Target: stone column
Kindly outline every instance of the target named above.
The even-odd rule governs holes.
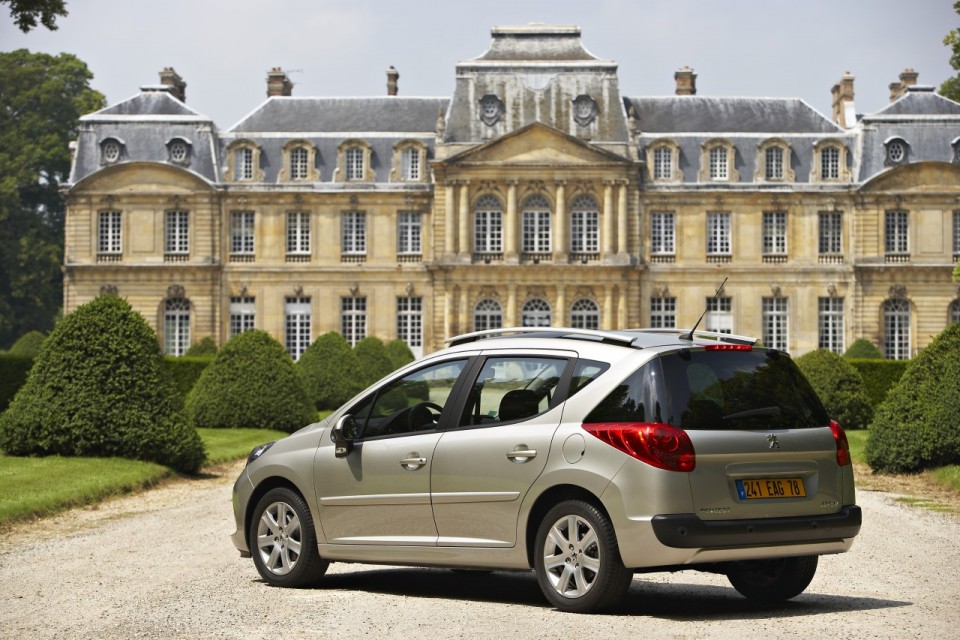
[[[444,293],[444,304],[443,308],[444,316],[443,324],[444,330],[444,340],[453,337],[452,317],[454,308],[453,292],[448,289]]]
[[[619,293],[617,301],[617,329],[625,329],[629,327],[627,300],[627,293],[625,285],[624,286],[619,287]]]
[[[609,181],[604,183],[604,200],[602,217],[601,222],[601,237],[602,241],[601,246],[601,259],[604,260],[613,254],[613,235],[616,228],[616,218],[613,201],[613,183]]]
[[[628,251],[627,238],[628,240],[628,220],[629,222],[627,200],[628,181],[620,181],[617,186],[618,190],[618,222],[617,245],[617,253],[621,255],[626,255]]]
[[[560,262],[568,251],[567,244],[568,233],[567,226],[567,218],[565,194],[565,189],[566,181],[560,180],[556,182],[555,200],[556,202],[555,223],[552,230],[553,236],[554,262]]]
[[[505,250],[504,261],[514,262],[518,262],[518,254],[517,231],[518,227],[517,210],[517,180],[507,180],[507,194],[504,228]]]
[[[457,253],[456,240],[456,229],[457,217],[455,193],[455,185],[454,181],[447,181],[445,184],[445,236],[444,255],[451,256]]]
[[[458,288],[459,294],[459,298],[457,301],[457,305],[459,310],[458,315],[459,334],[464,334],[472,331],[472,320],[468,308],[468,291],[464,288]]]
[[[553,312],[552,323],[555,326],[559,326],[564,327],[569,326],[569,321],[568,312],[566,307],[565,288],[561,285],[557,285],[556,307]]]
[[[469,210],[469,181],[464,180],[460,182],[459,205],[458,217],[459,225],[459,256],[463,259],[469,260],[472,249],[470,245]]]
[[[504,322],[504,327],[513,327],[520,326],[517,317],[517,290],[516,285],[508,285],[508,292]]]
[[[601,329],[605,330],[609,330],[613,329],[613,317],[614,313],[613,300],[613,287],[606,287],[604,293],[604,299],[602,311]]]

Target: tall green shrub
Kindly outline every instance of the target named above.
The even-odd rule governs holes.
[[[5,410],[25,382],[34,361],[32,357],[14,355],[9,353],[0,353],[0,412]]]
[[[842,355],[846,358],[877,359],[883,359],[883,354],[874,343],[865,339],[861,338],[854,341]]]
[[[125,301],[115,296],[101,296],[77,309],[59,322],[44,343],[26,382],[0,420],[0,447],[10,455],[114,456],[158,462],[184,472],[196,472],[205,458],[202,441],[177,409],[173,391],[163,372],[157,337],[141,316]]]
[[[889,391],[901,378],[910,361],[904,360],[844,358],[860,373],[863,380],[865,393],[873,407],[878,407],[886,397]]]
[[[839,355],[828,350],[821,349],[806,354],[796,359],[796,363],[810,383],[824,405],[830,417],[836,420],[846,429],[858,429],[867,428],[873,416],[873,409],[865,392],[862,378],[856,369]]]
[[[359,362],[356,355],[341,334],[334,332],[330,332],[320,336],[305,351],[297,362],[308,396],[317,409],[324,410],[336,409],[364,388]]]
[[[363,387],[370,385],[392,372],[395,368],[387,353],[385,346],[379,338],[370,336],[357,342],[353,349],[359,362]]]
[[[218,428],[232,428],[243,427],[271,429],[293,432],[312,422],[315,414],[293,361],[282,345],[265,331],[256,330],[242,333],[234,337],[222,347],[212,364],[205,369],[187,397],[185,408],[191,424],[197,427]]]
[[[9,349],[9,354],[20,356],[34,358],[39,354],[41,346],[46,337],[42,332],[33,330],[21,336]]]
[[[866,451],[868,462],[876,472],[914,472],[933,467],[960,463],[960,323],[952,323],[910,362],[903,376],[878,409],[870,428],[871,432]]]
[[[166,356],[163,360],[164,368],[169,380],[176,390],[178,402],[182,410],[187,396],[203,372],[213,361],[213,357],[194,357],[184,356],[180,357]]]
[[[211,358],[216,355],[218,348],[214,339],[210,336],[204,336],[201,340],[191,345],[184,355],[188,357],[209,357]]]
[[[394,370],[398,369],[415,360],[414,356],[406,342],[400,339],[394,339],[387,343],[385,348]]]

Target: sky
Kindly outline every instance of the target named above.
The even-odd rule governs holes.
[[[137,94],[140,86],[158,83],[160,69],[173,66],[187,83],[187,104],[227,130],[265,100],[267,71],[276,66],[287,70],[297,96],[373,96],[386,94],[386,69],[392,65],[400,72],[399,91],[401,96],[450,97],[454,87],[456,62],[480,55],[489,47],[492,26],[538,23],[580,25],[584,46],[597,57],[616,61],[623,96],[658,96],[674,94],[674,71],[686,65],[696,69],[698,96],[799,97],[830,117],[830,89],[847,70],[855,76],[856,111],[874,113],[889,103],[889,86],[907,66],[919,71],[919,83],[938,86],[956,72],[949,65],[950,50],[941,43],[946,33],[960,25],[952,0],[445,0],[67,0],[68,17],[58,19],[59,30],[36,29],[23,35],[4,13],[8,3],[0,4],[0,52],[22,48],[50,53],[70,52],[85,61],[95,76],[90,84],[114,104]]]

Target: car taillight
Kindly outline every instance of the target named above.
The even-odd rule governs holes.
[[[695,451],[691,440],[684,430],[665,424],[637,423],[596,423],[582,425],[583,430],[621,451],[649,465],[670,471],[687,472],[693,471],[695,467]]]
[[[844,431],[837,421],[831,420],[829,424],[831,430],[837,447],[836,458],[839,466],[847,466],[851,464],[851,458],[848,440]]]
[[[705,351],[752,351],[752,345],[744,344],[707,344],[703,346]]]

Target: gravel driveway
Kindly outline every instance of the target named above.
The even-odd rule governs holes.
[[[760,638],[783,637],[832,638],[960,638],[960,551],[960,518],[899,505],[890,494],[860,490],[857,500],[864,510],[864,527],[850,554],[823,557],[816,577],[804,595],[774,608],[750,603],[736,594],[724,577],[690,572],[636,576],[625,606],[611,615],[579,616],[550,610],[541,596],[532,573],[463,574],[450,571],[332,564],[323,587],[311,590],[280,590],[262,584],[251,561],[240,559],[227,537],[232,531],[230,487],[238,466],[204,479],[175,481],[149,492],[21,526],[4,533],[0,546],[0,638],[284,638],[561,638]]]

